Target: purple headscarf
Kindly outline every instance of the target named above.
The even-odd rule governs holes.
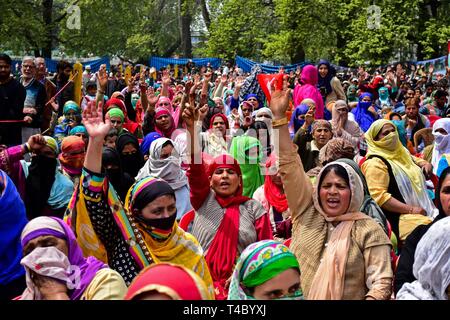
[[[99,270],[108,267],[103,262],[91,256],[84,259],[82,251],[77,242],[74,233],[64,221],[55,217],[46,217],[42,216],[31,220],[25,227],[22,233],[21,240],[23,248],[30,241],[40,236],[53,236],[65,240],[68,247],[68,258],[71,265],[80,267],[80,276],[81,278],[78,287],[70,292],[69,291],[70,300],[79,300],[82,295],[89,285]]]
[[[294,130],[294,134],[300,129],[303,124],[304,124],[305,121],[306,120],[298,118],[302,115],[305,115],[308,111],[309,110],[309,106],[306,104],[299,104],[301,105],[297,106],[292,114],[290,124],[290,126],[293,126]]]

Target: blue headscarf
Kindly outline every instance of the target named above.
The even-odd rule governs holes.
[[[88,133],[86,129],[83,125],[80,125],[76,126],[70,130],[69,135],[76,135],[78,133],[82,133],[88,137],[89,136]]]
[[[369,93],[364,93],[360,95],[358,104],[356,108],[355,108],[351,111],[354,115],[355,116],[355,120],[359,125],[362,131],[365,132],[369,129],[371,125],[378,117],[375,118],[368,110],[368,108],[372,105],[373,101],[373,96]],[[372,100],[369,102],[362,102],[363,98],[368,96]]]
[[[320,73],[319,72],[318,79],[318,84],[317,86],[320,90],[321,86],[326,88],[326,93],[327,95],[331,93],[333,91],[331,86],[331,82],[332,78],[336,75],[336,70],[327,60],[323,59],[321,59],[318,64],[317,70],[318,69],[319,69],[321,65],[326,65],[328,69],[328,73],[325,77],[321,77]]]
[[[20,264],[22,256],[21,235],[23,229],[28,221],[26,217],[25,206],[13,182],[4,171],[0,170],[0,247],[2,251],[2,259],[0,259],[0,285],[5,285],[25,274],[25,270]]]
[[[398,132],[399,138],[403,146],[407,148],[407,133],[404,124],[405,123],[401,120],[391,120],[396,127]]]
[[[304,115],[308,112],[309,108],[310,107],[306,104],[299,104],[301,105],[297,106],[292,114],[290,124],[291,127],[292,125],[294,129],[294,133],[296,133],[301,127],[304,124],[305,120],[303,119],[299,119],[299,116]]]
[[[148,155],[149,154],[149,150],[151,143],[157,139],[162,137],[159,133],[155,132],[151,132],[146,135],[140,145],[140,149],[142,154],[144,155]]]
[[[263,104],[259,98],[257,94],[248,94],[246,95],[244,100],[246,101],[251,98],[256,98],[258,102],[258,109],[262,108],[263,106]]]

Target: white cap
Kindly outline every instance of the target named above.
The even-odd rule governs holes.
[[[90,65],[86,65],[85,69],[89,69],[90,71],[91,67]]]

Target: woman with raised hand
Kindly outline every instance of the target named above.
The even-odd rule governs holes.
[[[202,125],[200,120],[203,114],[207,112],[207,104],[199,109],[191,105],[183,110],[183,116],[190,139],[190,150],[191,162],[187,173],[191,192],[191,203],[196,212],[193,224],[192,233],[199,241],[206,254],[205,258],[208,264],[215,287],[216,299],[223,300],[227,298],[228,291],[226,283],[232,274],[234,263],[239,254],[250,244],[257,241],[272,238],[272,231],[268,214],[259,202],[242,195],[243,189],[242,173],[237,161],[229,155],[224,154],[213,159],[207,168],[202,162],[199,138]]]
[[[390,241],[381,227],[371,218],[359,212],[364,196],[363,184],[357,173],[348,165],[344,163],[332,162],[326,165],[318,175],[316,188],[313,187],[303,168],[295,146],[289,138],[288,121],[285,116],[289,103],[289,92],[286,80],[282,90],[273,90],[270,106],[274,115],[274,128],[279,130],[278,140],[279,148],[279,168],[293,222],[291,249],[296,256],[301,267],[301,287],[306,299],[315,300],[336,300],[389,299],[391,294],[392,272],[390,260]]]
[[[97,109],[94,104],[89,104],[87,109],[83,113],[83,121],[89,133],[90,139],[81,178],[80,189],[74,195],[68,210],[69,214],[67,218],[72,227],[76,231],[77,239],[85,255],[92,255],[107,263],[122,275],[126,283],[130,284],[140,270],[153,263],[168,262],[183,265],[199,275],[206,283],[210,291],[213,292],[211,277],[203,255],[203,251],[195,238],[181,229],[176,222],[176,200],[175,193],[168,183],[163,180],[152,177],[147,177],[136,182],[130,189],[123,206],[114,189],[102,172],[102,146],[105,135],[109,132],[111,125],[109,116],[103,121],[101,102]]]

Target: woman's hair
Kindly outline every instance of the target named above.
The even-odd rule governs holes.
[[[117,129],[113,128],[111,128],[105,138],[107,137],[111,137],[118,136],[118,132]]]
[[[320,188],[325,177],[332,171],[338,176],[346,181],[347,185],[350,186],[350,183],[348,174],[344,167],[338,164],[333,164],[324,168],[319,181],[318,186],[320,190]]]
[[[398,116],[401,120],[402,118],[402,117],[399,113],[395,112],[391,112],[389,115],[389,120],[393,120],[393,117],[396,116]]]
[[[164,143],[163,144],[161,148],[161,149],[169,145],[173,147],[175,146],[173,145],[172,141],[169,140]]]
[[[442,190],[443,183],[447,177],[447,176],[450,172],[450,167],[447,167],[447,168],[443,170],[439,178],[438,187],[435,196],[435,204],[437,208],[438,208],[440,213],[444,213],[444,211],[442,207],[440,196],[441,188]]]

